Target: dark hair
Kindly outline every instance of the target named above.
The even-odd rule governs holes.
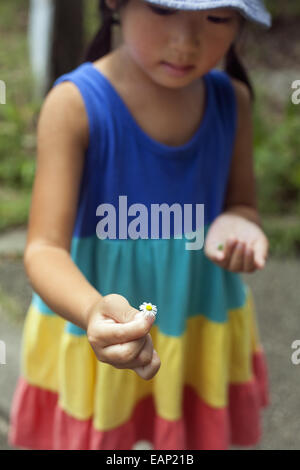
[[[239,58],[236,48],[235,43],[233,43],[227,53],[225,57],[224,68],[227,74],[234,78],[235,78],[246,84],[249,90],[252,101],[256,100],[255,99],[255,95],[253,87],[250,79],[245,67]],[[242,34],[245,30],[246,21],[245,18],[241,17],[241,22],[239,34],[238,39],[242,36]]]
[[[101,27],[89,46],[85,55],[84,61],[94,61],[109,53],[112,48],[112,24],[120,24],[118,20],[114,18],[113,13],[114,13],[106,4],[106,0],[99,0],[99,11],[102,21]],[[227,74],[243,82],[249,89],[252,100],[254,101],[255,97],[254,91],[250,79],[244,66],[240,60],[234,43],[232,44],[225,57],[224,69]],[[128,3],[129,0],[118,0],[116,10]],[[243,17],[242,20],[240,34],[244,30],[245,20]]]
[[[92,62],[102,57],[110,52],[112,48],[112,24],[120,24],[118,19],[115,19],[113,15],[114,11],[109,8],[106,4],[106,0],[99,0],[98,8],[101,19],[101,26],[99,30],[87,49],[84,60]],[[118,0],[117,5],[117,10],[122,6],[129,2],[126,0]]]

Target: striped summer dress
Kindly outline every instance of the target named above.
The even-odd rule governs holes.
[[[108,364],[97,361],[84,330],[66,321],[49,309],[37,293],[33,294],[24,325],[20,378],[12,401],[9,440],[15,446],[38,449],[132,449],[140,441],[148,441],[154,449],[227,449],[230,444],[254,445],[261,437],[260,412],[269,402],[268,376],[264,351],[259,339],[252,293],[239,274],[222,269],[207,258],[203,249],[187,249],[188,236],[205,236],[214,219],[222,212],[233,150],[237,121],[236,96],[227,73],[214,69],[205,75],[206,102],[202,122],[187,144],[176,147],[163,144],[153,139],[141,128],[112,84],[91,62],[85,62],[71,72],[60,77],[53,86],[66,80],[72,81],[78,88],[84,101],[89,122],[90,140],[87,150],[71,247],[72,259],[93,286],[103,295],[114,293],[123,294],[136,309],[145,301],[157,305],[158,313],[150,334],[161,361],[160,371],[150,380],[143,380],[132,370],[115,368]],[[162,204],[168,209],[174,204],[179,211],[169,226],[170,232],[165,237],[166,211],[157,227],[154,208]],[[105,238],[100,222],[105,214],[103,208],[115,208],[115,224],[110,224],[109,237]],[[190,207],[194,213],[197,206],[205,208],[201,225],[194,215],[192,227],[183,225],[184,216]],[[138,231],[136,220],[140,213],[148,223],[148,236],[134,236]],[[181,210],[181,224],[177,217]]]

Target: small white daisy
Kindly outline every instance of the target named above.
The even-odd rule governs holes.
[[[157,312],[157,308],[156,306],[151,304],[152,303],[142,302],[144,303],[140,305],[139,308],[146,316],[156,316]]]

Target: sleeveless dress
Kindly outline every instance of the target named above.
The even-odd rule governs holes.
[[[257,444],[261,436],[261,409],[269,404],[269,388],[266,358],[259,337],[256,313],[251,290],[239,274],[222,269],[205,256],[203,246],[196,249],[190,236],[204,237],[213,221],[222,211],[229,174],[237,123],[237,106],[235,93],[230,78],[225,72],[215,69],[205,75],[206,102],[202,121],[192,138],[178,148],[155,141],[141,128],[112,84],[91,62],[85,62],[71,72],[60,77],[53,85],[69,80],[77,86],[83,98],[89,122],[90,137],[82,177],[76,218],[71,245],[71,257],[90,283],[103,295],[114,293],[123,294],[136,309],[145,301],[157,305],[158,312],[150,333],[162,364],[158,372],[151,380],[144,380],[130,369],[118,369],[97,360],[83,330],[51,311],[35,291],[26,316],[23,335],[20,377],[12,400],[9,440],[12,445],[36,449],[84,449],[117,450],[132,449],[140,441],[148,441],[154,449],[228,449],[231,444],[246,446]],[[173,204],[182,209],[182,222],[190,209],[204,207],[202,223],[186,227],[176,219],[166,237],[162,222],[157,226],[154,209],[161,204],[170,209]],[[116,215],[107,238],[99,228],[109,204],[114,206]],[[148,211],[148,236],[136,236],[138,210],[144,214]],[[166,225],[166,210],[162,218]]]

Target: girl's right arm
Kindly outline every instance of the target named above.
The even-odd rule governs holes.
[[[46,98],[40,114],[37,133],[37,165],[32,197],[26,245],[24,255],[24,267],[33,289],[54,312],[87,331],[87,337],[98,359],[119,368],[131,368],[147,381],[156,374],[160,366],[160,361],[153,349],[150,332],[153,320],[146,318],[134,319],[137,312],[124,297],[117,294],[102,296],[87,280],[73,261],[70,255],[70,250],[86,149],[88,145],[89,132],[88,121],[83,101],[78,89],[70,82],[63,82],[52,89]]]
[[[32,197],[28,231],[24,257],[24,267],[33,288],[51,309],[68,320],[85,329],[87,325],[85,312],[91,304],[102,298],[101,294],[89,283],[73,262],[69,253],[76,212],[81,177],[83,168],[85,151],[88,143],[88,123],[83,101],[75,85],[69,82],[65,82],[53,88],[47,96],[43,105],[39,118],[37,133],[37,165]]]

